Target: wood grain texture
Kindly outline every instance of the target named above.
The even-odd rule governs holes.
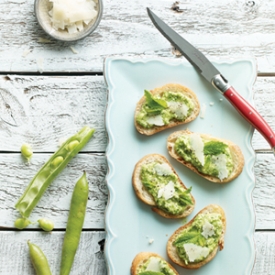
[[[30,143],[34,151],[39,152],[52,152],[56,150],[61,140],[72,135],[85,125],[89,125],[96,129],[95,135],[83,150],[88,151],[105,151],[107,142],[104,119],[107,97],[107,89],[102,76],[76,76],[66,77],[44,76],[22,76],[15,75],[0,77],[0,132],[1,138],[0,151],[9,151],[18,152],[23,142]],[[258,77],[253,88],[255,97],[254,102],[255,107],[275,131],[275,78],[271,77]],[[269,145],[259,133],[255,132],[252,141],[253,148],[256,150],[270,150]]]
[[[0,38],[2,42],[0,50],[0,71],[5,72],[90,72],[102,72],[103,59],[107,56],[114,56],[175,57],[177,53],[166,40],[162,37],[149,20],[146,11],[147,5],[158,15],[182,35],[206,54],[210,59],[223,58],[234,58],[246,56],[252,56],[257,59],[259,72],[273,72],[275,63],[274,21],[275,15],[274,8],[275,0],[263,1],[257,0],[253,1],[243,0],[205,1],[201,0],[189,1],[180,1],[174,6],[175,1],[161,0],[153,0],[149,3],[142,1],[133,1],[119,0],[115,1],[105,0],[103,18],[97,30],[91,35],[85,39],[74,43],[65,43],[56,41],[49,38],[37,24],[34,14],[33,0],[7,0],[1,2],[0,29]],[[70,49],[72,45],[78,53],[76,54]]]
[[[54,232],[50,233],[40,232],[14,232],[1,232],[0,237],[1,248],[0,253],[0,274],[10,274],[33,275],[35,274],[28,255],[27,241],[29,240],[39,246],[43,251],[48,259],[53,275],[57,275],[60,267],[61,252],[62,244],[64,236],[64,232]],[[86,274],[93,275],[107,275],[107,269],[104,258],[103,249],[105,234],[104,232],[94,232],[82,232],[81,239],[72,270],[72,274],[77,275],[82,275]],[[274,232],[256,232],[254,240],[255,240],[256,258],[252,275],[264,275],[262,274],[274,275],[275,236]]]
[[[40,218],[47,217],[53,221],[56,229],[60,228],[64,229],[66,226],[73,189],[77,181],[82,176],[82,171],[86,171],[89,184],[89,197],[84,225],[83,227],[87,229],[96,228],[104,228],[104,214],[108,196],[108,191],[105,181],[106,169],[106,163],[105,156],[101,154],[78,154],[69,164],[61,174],[57,177],[46,191],[40,201],[34,209],[30,217],[31,222],[35,222]],[[19,154],[0,154],[0,214],[0,227],[9,228],[14,228],[14,221],[20,217],[19,212],[14,208],[15,204],[26,188],[33,177],[49,157],[49,154],[34,154],[30,164],[26,163]],[[28,228],[34,228],[38,229],[38,224],[30,225]]]
[[[64,235],[64,232],[54,232],[50,233],[40,232],[1,232],[0,237],[0,242],[1,246],[0,253],[0,274],[4,275],[5,274],[35,275],[36,274],[31,263],[29,256],[29,252],[27,242],[29,240],[39,246],[47,258],[53,275],[59,274],[61,258],[61,253]],[[71,274],[78,275],[82,275],[86,274],[93,275],[103,275],[107,274],[106,269],[103,251],[103,245],[105,236],[105,232],[98,232],[83,232],[82,233],[79,245],[75,258],[75,262],[71,270]]]
[[[258,232],[255,234],[255,238],[256,258],[255,265],[253,271],[253,275],[264,275],[262,274],[274,275],[275,273],[275,263],[274,259],[275,251],[275,236],[274,232]]]
[[[106,145],[106,138],[104,117],[106,102],[106,87],[102,77],[92,76],[51,77],[29,76],[0,76],[0,132],[1,138],[0,151],[19,151],[24,141],[32,146],[34,151],[55,151],[60,144],[60,140],[72,136],[84,126],[87,125],[96,129],[94,136],[83,150],[87,151],[105,151]]]
[[[253,194],[253,199],[256,215],[256,229],[275,229],[275,222],[274,218],[275,214],[275,157],[271,154],[257,154],[257,157],[255,165],[255,170],[256,185]]]

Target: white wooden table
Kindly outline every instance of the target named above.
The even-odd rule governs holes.
[[[72,190],[77,179],[85,168],[89,176],[90,190],[87,214],[80,245],[71,274],[106,275],[107,271],[104,258],[104,213],[108,195],[105,179],[107,169],[105,155],[107,141],[104,123],[104,113],[106,105],[107,92],[103,77],[103,59],[108,56],[124,56],[180,58],[178,54],[151,24],[145,9],[147,5],[177,31],[206,54],[211,59],[234,59],[245,56],[256,58],[258,65],[258,76],[254,87],[256,107],[275,131],[275,0],[211,0],[184,0],[177,3],[167,0],[135,1],[117,0],[105,0],[103,18],[96,32],[89,37],[76,43],[63,43],[50,39],[39,27],[33,14],[33,0],[0,0],[0,191],[0,275],[35,274],[28,257],[27,240],[30,240],[41,247],[47,256],[54,274],[59,272],[60,254]],[[35,221],[42,216],[51,218],[55,224],[55,230],[51,233],[41,232],[36,224],[23,231],[16,231],[13,224],[18,215],[13,206],[35,173],[57,148],[60,138],[67,137],[78,130],[84,125],[89,125],[96,128],[96,134],[84,151],[74,159],[49,188],[33,212],[31,219]],[[255,174],[256,182],[253,198],[256,216],[255,239],[256,258],[253,275],[275,274],[275,159],[269,150],[268,143],[256,132],[251,142],[256,153]],[[32,144],[35,153],[29,166],[21,157],[19,150],[23,141]]]

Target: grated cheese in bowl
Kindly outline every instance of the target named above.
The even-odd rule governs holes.
[[[89,35],[96,29],[100,22],[102,17],[103,11],[103,0],[35,0],[35,13],[37,20],[39,24],[45,32],[53,38],[62,41],[75,41],[83,38]]]
[[[96,9],[96,3],[92,0],[49,0],[52,2],[53,6],[49,13],[54,30],[62,29],[60,30],[66,30],[70,33],[75,33],[83,30],[85,26],[86,26],[93,20],[97,17],[98,13]]]

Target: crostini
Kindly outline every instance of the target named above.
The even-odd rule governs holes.
[[[189,222],[175,231],[168,240],[167,245],[167,253],[169,258],[176,264],[184,268],[191,269],[197,269],[208,263],[210,261],[216,256],[218,249],[222,250],[224,246],[224,238],[226,227],[226,218],[224,210],[218,205],[211,204],[203,209]]]
[[[187,189],[186,187],[180,179],[176,172],[167,159],[163,156],[159,154],[149,154],[142,158],[135,166],[132,178],[132,183],[137,197],[146,204],[152,206],[152,210],[162,216],[168,218],[182,218],[188,216],[193,211],[195,204],[195,200],[191,193],[191,188]]]
[[[244,158],[240,148],[231,141],[214,137],[209,135],[204,134],[194,133],[188,130],[183,130],[172,133],[167,140],[167,148],[170,155],[182,164],[209,181],[220,183],[224,183],[229,182],[239,176],[243,169],[244,165]]]
[[[168,84],[150,91],[145,90],[145,94],[139,101],[136,106],[134,120],[137,131],[142,134],[147,135],[152,135],[165,129],[190,122],[196,118],[200,111],[200,106],[196,94],[188,88],[179,84]]]
[[[150,252],[142,252],[138,254],[137,254],[132,263],[131,268],[131,275],[161,275],[161,274],[166,275],[178,275],[178,273],[172,265],[171,265],[160,256],[158,254]]]

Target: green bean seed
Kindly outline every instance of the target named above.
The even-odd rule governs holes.
[[[66,166],[69,162],[87,143],[93,135],[95,130],[87,126],[85,126],[75,135],[68,139],[44,165],[38,172],[31,181],[28,186],[24,193],[17,202],[15,206],[22,216],[23,217],[28,217],[48,187],[51,183],[57,176]],[[63,158],[63,161],[60,159]]]
[[[77,140],[73,140],[75,141],[70,142],[68,145],[69,150],[73,150],[75,147],[79,145],[79,141]]]
[[[54,223],[50,220],[45,218],[40,219],[38,221],[38,225],[39,223],[40,228],[47,232],[52,231],[54,227]]]
[[[32,223],[29,219],[23,218],[18,218],[14,223],[14,225],[16,228],[21,230],[25,228]]]
[[[61,156],[57,156],[56,159],[55,157],[51,163],[51,166],[55,168],[57,167],[63,162],[64,158]]]
[[[74,261],[74,259],[79,243],[83,225],[86,211],[86,207],[88,199],[89,188],[88,183],[85,171],[83,176],[78,180],[76,184],[73,192],[71,201],[69,214],[62,250],[62,255],[61,264],[60,275],[67,275],[69,274]]]
[[[31,146],[28,144],[24,143],[21,147],[21,152],[22,156],[26,158],[28,160],[30,160],[33,154],[33,152]]]
[[[29,250],[31,261],[35,270],[37,275],[52,275],[47,258],[46,257],[42,250],[36,245],[28,241]]]

